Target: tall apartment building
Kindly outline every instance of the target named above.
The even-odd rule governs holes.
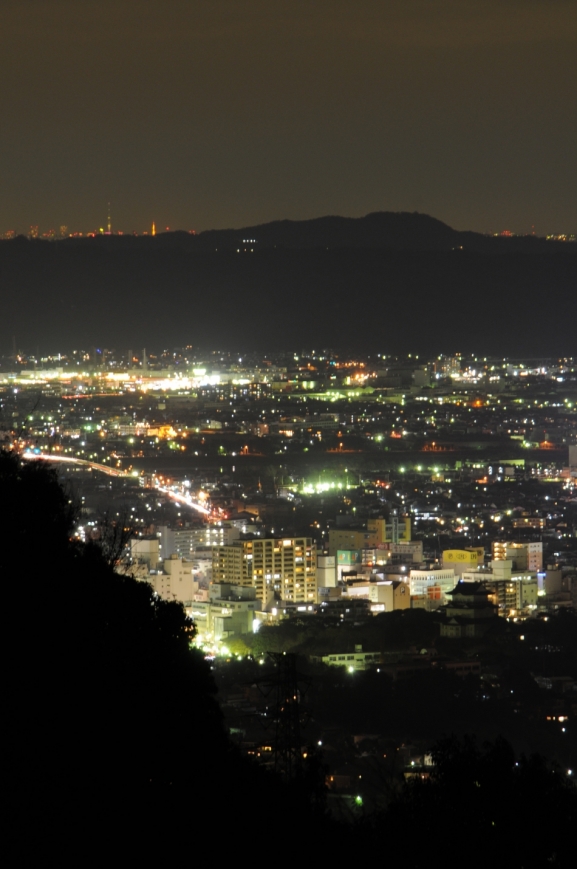
[[[213,547],[212,552],[212,581],[217,584],[226,583],[243,586],[252,586],[252,565],[249,561],[247,551],[244,546],[245,540],[237,543]]]
[[[492,545],[492,556],[494,561],[511,560],[513,563],[513,569],[517,571],[530,571],[541,572],[543,569],[543,542],[515,543],[508,541],[494,541]]]
[[[316,547],[311,538],[275,538],[267,539],[253,538],[213,548],[213,583],[227,583],[255,587],[256,595],[264,607],[275,599],[291,603],[317,603],[316,565],[317,559]]]

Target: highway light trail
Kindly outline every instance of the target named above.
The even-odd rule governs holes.
[[[207,517],[210,516],[210,510],[192,500],[190,497],[170,488],[162,486],[158,486],[157,489],[167,495],[173,500],[180,504],[182,504],[200,512]]]
[[[28,452],[23,452],[22,458],[28,460],[41,460],[53,462],[70,463],[87,467],[114,477],[123,477],[134,478],[135,474],[133,473],[109,467],[102,464],[75,457],[40,454]],[[175,488],[157,485],[157,490],[163,493],[172,500],[182,505],[186,506],[203,514],[204,516],[209,517],[211,511],[202,505],[195,501],[188,495],[183,494]]]
[[[65,456],[59,456],[51,454],[40,454],[28,452],[23,452],[22,458],[28,460],[43,460],[51,462],[71,463],[91,468],[104,473],[110,476],[123,477],[133,476],[128,472],[113,468],[81,458]]]

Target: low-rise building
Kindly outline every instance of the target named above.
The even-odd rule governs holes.
[[[461,576],[464,571],[476,570],[479,563],[483,563],[483,559],[479,557],[478,549],[461,549],[459,550],[445,550],[442,554],[442,559],[443,567],[454,571],[455,576]]]
[[[539,590],[538,579],[536,572],[525,570],[518,571],[513,569],[513,561],[500,559],[491,561],[490,567],[477,568],[477,571],[465,572],[461,575],[464,582],[480,582],[490,589],[493,597],[493,601],[498,607],[498,614],[506,617],[522,614],[537,607]]]
[[[368,520],[366,526],[358,528],[335,528],[329,530],[329,541],[328,545],[329,555],[336,555],[338,551],[351,550],[376,549],[383,544],[395,544],[411,542],[411,518],[393,515],[388,520],[381,517]]]
[[[343,599],[364,597],[369,600],[371,613],[390,612],[400,609],[407,609],[411,607],[410,588],[408,583],[397,580],[386,579],[381,574],[367,578],[362,577],[348,581],[343,589],[342,595]]]
[[[190,601],[186,608],[187,613],[194,621],[200,640],[207,641],[222,642],[234,636],[253,632],[255,626],[256,614],[260,608],[254,588],[228,583],[211,583],[208,594],[208,600],[198,600]]]
[[[453,569],[435,566],[427,566],[416,569],[410,569],[409,574],[409,582],[411,597],[416,598],[420,607],[425,601],[425,608],[431,610],[437,608],[446,602],[446,594],[455,586],[455,573]]]
[[[162,562],[162,571],[150,575],[148,579],[159,596],[166,600],[175,600],[183,603],[193,600],[199,589],[199,584],[193,574],[194,566],[191,561],[180,558],[175,554]]]

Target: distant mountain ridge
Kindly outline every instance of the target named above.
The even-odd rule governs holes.
[[[458,350],[501,355],[572,355],[576,354],[577,288],[577,245],[534,238],[496,238],[456,231],[428,215],[381,213],[359,218],[324,217],[308,221],[281,221],[233,230],[213,230],[194,235],[182,231],[149,236],[101,236],[52,242],[20,238],[0,243],[0,355],[10,355],[14,344],[26,351],[64,352],[74,348],[106,347],[111,348],[185,346],[287,349],[317,346],[357,346],[387,352],[437,353]]]
[[[447,251],[459,249],[485,253],[497,253],[518,251],[531,252],[564,248],[573,253],[577,253],[577,245],[547,240],[541,237],[528,236],[496,237],[470,231],[458,231],[430,215],[417,212],[385,212],[372,212],[362,217],[326,216],[303,220],[281,220],[240,228],[205,230],[195,235],[180,230],[143,236],[119,235],[61,239],[51,243],[70,245],[99,243],[117,247],[154,245],[203,252],[242,250],[245,245],[248,249],[258,250],[280,248],[288,250],[341,249],[363,249],[409,251]],[[21,237],[16,241],[23,242],[25,238]],[[252,243],[242,245],[247,239]]]
[[[208,242],[210,247],[233,248],[241,239],[255,239],[259,248],[282,247],[288,249],[343,248],[360,248],[408,250],[446,250],[462,243],[463,237],[476,234],[459,233],[439,220],[426,214],[402,212],[374,212],[363,217],[355,218],[336,216],[328,216],[304,220],[281,220],[240,229],[210,230],[202,232],[198,237],[203,246]]]
[[[280,220],[239,229],[205,230],[196,237],[202,249],[235,249],[243,239],[256,239],[258,249],[280,247],[288,249],[343,248],[379,249],[407,251],[433,251],[463,249],[480,252],[523,251],[528,252],[569,246],[577,254],[577,245],[551,241],[535,236],[492,236],[470,231],[458,231],[436,218],[420,212],[394,212],[382,211],[355,218],[338,216],[327,216],[303,220]]]

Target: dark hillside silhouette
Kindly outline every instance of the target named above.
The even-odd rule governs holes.
[[[473,738],[458,739],[451,737],[440,740],[433,753],[436,766],[429,780],[416,779],[408,783],[373,830],[375,836],[387,839],[392,836],[405,843],[403,865],[416,869],[431,865],[433,854],[442,850],[444,863],[449,866],[485,867],[495,860],[501,865],[526,869],[540,869],[547,866],[571,867],[574,862],[574,825],[577,814],[577,791],[564,772],[551,768],[539,757],[517,757],[509,744],[501,739],[479,746]]]
[[[188,780],[184,757],[193,762],[199,779],[208,779],[228,749],[210,670],[199,654],[188,647],[194,630],[181,605],[160,600],[149,585],[115,574],[95,548],[82,546],[69,540],[73,515],[68,495],[60,487],[54,471],[38,463],[21,463],[10,454],[0,453],[1,526],[3,537],[0,565],[6,581],[4,597],[4,637],[8,659],[6,691],[10,716],[8,775],[13,793],[23,800],[33,791],[49,792],[54,787],[82,793],[146,786],[158,788]]]
[[[130,859],[190,855],[191,835],[213,835],[221,822],[229,833],[251,832],[257,820],[272,837],[278,817],[305,828],[323,820],[306,780],[288,785],[241,756],[226,734],[209,665],[190,644],[195,629],[180,604],[160,600],[149,585],[114,573],[96,547],[82,545],[70,539],[74,517],[73,498],[60,486],[55,472],[44,464],[20,461],[15,455],[0,451],[0,568],[4,583],[3,608],[3,780],[9,832],[8,853],[20,859],[26,854],[70,854],[83,863],[88,855],[130,854]]]
[[[240,254],[230,249],[209,250],[195,247],[195,236],[119,237],[51,242],[19,240],[0,243],[0,284],[3,306],[0,324],[0,355],[12,354],[14,336],[19,350],[41,354],[106,347],[125,354],[128,347],[169,348],[191,344],[197,347],[271,351],[311,347],[360,347],[374,352],[432,354],[458,351],[501,356],[554,356],[574,354],[574,323],[577,311],[577,244],[539,245],[528,252],[504,245],[500,255],[469,249],[401,249],[353,246],[257,247],[254,253]]]

